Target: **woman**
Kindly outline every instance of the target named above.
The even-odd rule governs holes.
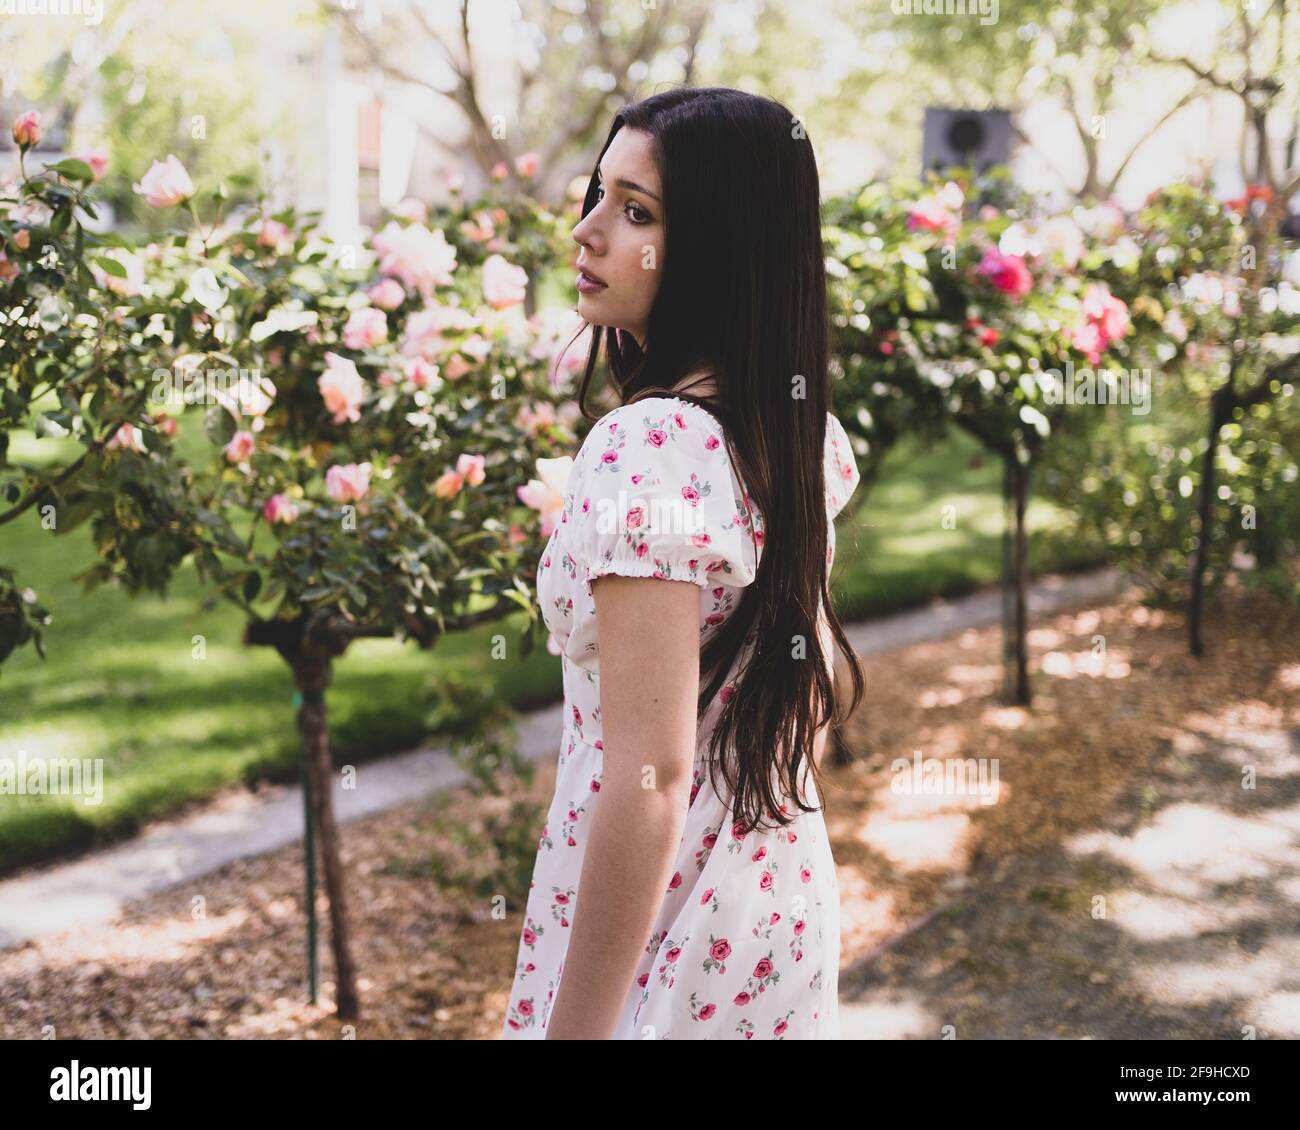
[[[538,594],[545,620],[562,651],[565,716],[555,795],[539,843],[503,1037],[555,1039],[838,1038],[839,894],[814,774],[835,707],[831,642],[849,658],[855,709],[863,680],[828,598],[827,577],[834,553],[833,519],[859,482],[843,425],[829,413],[828,320],[816,163],[800,122],[780,103],[719,87],[657,94],[618,113],[593,174],[577,227],[579,313],[596,329],[578,402],[584,408],[602,340],[622,404],[596,421],[573,462],[561,517],[538,566]]]

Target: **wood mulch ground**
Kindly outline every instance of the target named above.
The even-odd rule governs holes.
[[[1000,632],[992,627],[863,659],[868,697],[845,731],[858,760],[830,771],[824,796],[841,891],[842,967],[846,974],[964,887],[970,872],[1028,857],[1102,821],[1118,797],[1140,784],[1153,758],[1192,735],[1300,724],[1300,614],[1270,597],[1234,592],[1210,612],[1206,633],[1209,656],[1189,658],[1183,616],[1148,610],[1133,600],[1051,616],[1029,638],[1036,699],[1032,711],[1001,705]],[[346,1034],[332,1014],[327,907],[320,895],[322,997],[316,1006],[306,1002],[302,845],[293,845],[133,903],[115,924],[54,935],[0,953],[0,1038],[72,1038],[337,1038]],[[496,918],[492,892],[451,888],[444,876],[462,866],[472,873],[483,850],[465,831],[519,797],[544,810],[554,783],[554,764],[539,767],[532,787],[487,800],[460,789],[437,803],[424,799],[345,825],[342,833],[363,1009],[356,1038],[496,1038],[502,1025],[521,923],[521,901]],[[999,796],[993,805],[970,796],[897,792],[891,763],[921,757],[997,759]]]

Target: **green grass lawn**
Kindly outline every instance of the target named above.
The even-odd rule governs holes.
[[[103,758],[104,803],[91,806],[69,797],[0,797],[0,872],[130,834],[144,823],[234,783],[297,778],[298,754],[290,672],[274,650],[242,646],[242,613],[231,604],[204,610],[197,576],[187,564],[167,598],[131,596],[106,586],[86,595],[71,577],[94,560],[89,523],[58,537],[44,530],[34,510],[3,529],[0,555],[24,583],[36,586],[55,619],[45,635],[47,661],[25,648],[0,667],[0,757]],[[835,572],[837,607],[845,620],[888,612],[997,581],[1001,557],[1000,468],[962,435],[927,449],[905,444],[891,454],[880,480],[855,512],[841,516]],[[552,700],[560,694],[560,662],[539,647],[524,661],[518,643],[522,613],[506,622],[447,637],[430,653],[390,640],[359,640],[336,665],[328,699],[336,761],[355,764],[430,739],[429,714],[440,702],[439,683],[455,674],[520,709]],[[1038,501],[1028,511],[1034,538],[1031,566],[1035,572],[1096,563],[1100,555],[1079,545],[1061,515]],[[492,638],[500,632],[507,638],[507,659],[492,658]],[[945,529],[941,518],[950,504],[956,528]],[[16,436],[14,459],[33,458],[34,449],[19,451]],[[203,637],[203,658],[196,657],[194,636]]]

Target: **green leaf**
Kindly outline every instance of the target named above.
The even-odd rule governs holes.
[[[236,430],[236,425],[233,417],[227,409],[220,405],[211,405],[204,415],[204,432],[213,444],[220,447],[225,447],[232,439]]]
[[[46,167],[70,179],[89,183],[95,178],[90,166],[84,161],[74,158],[67,158]]]
[[[93,261],[106,273],[115,277],[124,279],[127,278],[127,272],[125,266],[116,259],[105,256],[96,256]]]

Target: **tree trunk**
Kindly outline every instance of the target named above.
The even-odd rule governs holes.
[[[337,1016],[342,1020],[355,1021],[360,1017],[344,876],[339,846],[339,836],[333,808],[332,787],[333,772],[328,735],[324,691],[330,679],[331,657],[329,647],[307,632],[293,668],[295,683],[302,696],[299,718],[303,741],[311,805],[317,827],[330,915],[332,947],[336,973]]]
[[[1204,595],[1204,575],[1207,567],[1212,515],[1213,496],[1215,487],[1215,458],[1218,438],[1222,423],[1218,400],[1217,395],[1211,399],[1211,418],[1202,467],[1200,496],[1198,502],[1198,531],[1197,542],[1192,561],[1189,609],[1189,647],[1192,657],[1204,656],[1202,625]]]
[[[1029,467],[1020,464],[1013,455],[1004,459],[1004,486],[1009,542],[1004,558],[1004,581],[1003,647],[1004,665],[1003,700],[1009,704],[1029,706],[1031,702],[1027,657],[1027,595],[1028,579],[1025,519],[1028,489]]]

